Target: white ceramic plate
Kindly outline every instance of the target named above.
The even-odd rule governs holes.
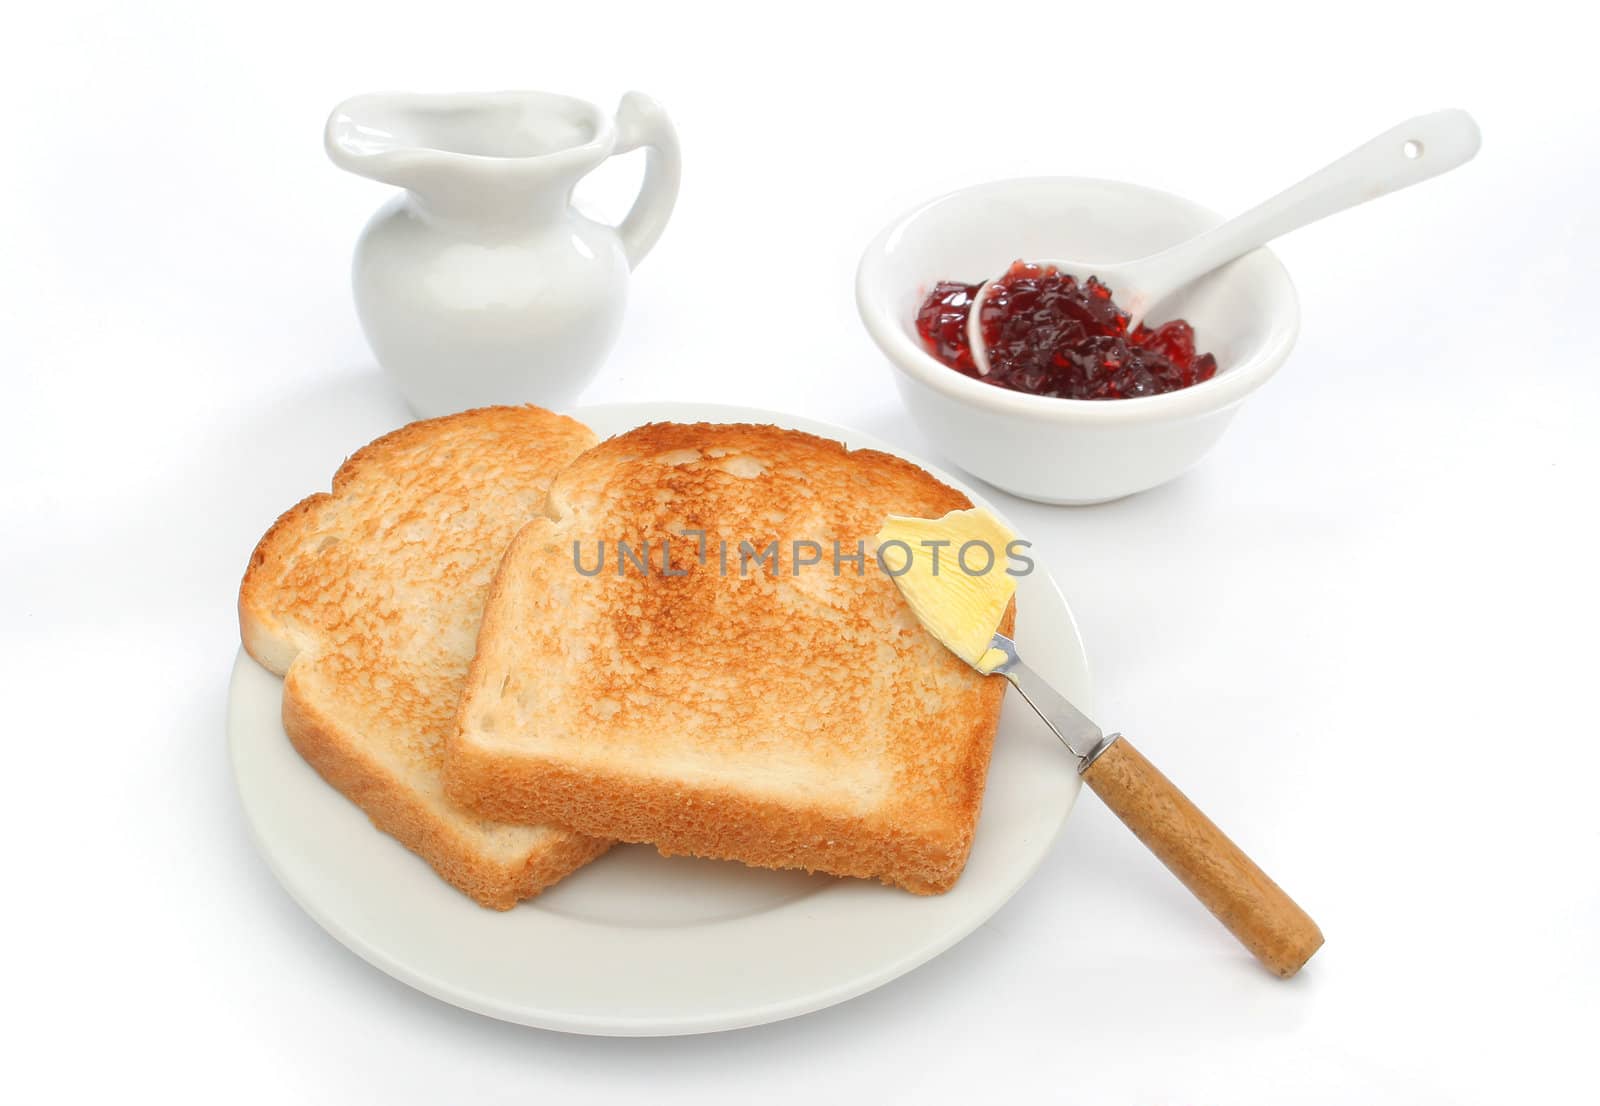
[[[958,885],[944,896],[920,897],[867,881],[752,869],[733,863],[662,857],[646,846],[621,846],[533,900],[503,914],[481,908],[441,881],[422,861],[372,827],[361,811],[323,782],[292,748],[280,724],[281,681],[240,652],[230,686],[229,737],[237,787],[260,850],[287,890],[332,935],[381,970],[435,998],[500,1019],[554,1030],[605,1035],[666,1035],[733,1029],[807,1013],[864,993],[926,962],[974,930],[1003,905],[1038,867],[1073,805],[1080,784],[1070,757],[1024,704],[1010,695],[1003,713],[973,853]],[[1019,579],[1017,641],[1031,664],[1086,710],[1092,708],[1085,658],[1073,618],[1043,567]],[[604,437],[649,421],[749,421],[778,424],[900,454],[866,435],[769,411],[698,404],[640,404],[583,408],[574,413]],[[990,505],[959,481],[924,466],[983,506]]]

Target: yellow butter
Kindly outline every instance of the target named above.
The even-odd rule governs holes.
[[[986,674],[1005,659],[1003,652],[988,647],[1015,592],[1015,579],[1008,571],[1008,551],[1016,536],[985,510],[976,508],[950,512],[938,520],[889,515],[877,535],[879,564],[892,576],[923,626],[965,662]]]

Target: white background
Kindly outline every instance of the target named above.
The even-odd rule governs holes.
[[[0,311],[6,348],[0,651],[12,754],[0,807],[7,861],[7,1100],[684,1102],[981,1101],[1002,1089],[1049,1101],[1183,1103],[1578,1101],[1592,1095],[1600,899],[1596,805],[1596,265],[1600,144],[1590,42],[1562,11],[1523,2],[1482,23],[1399,5],[974,5],[731,5],[457,4],[32,5],[0,33]],[[1461,105],[1481,120],[1484,152],[1463,170],[1297,234],[1278,248],[1303,297],[1299,347],[1198,470],[1161,490],[1095,509],[1045,509],[997,496],[1062,582],[1089,645],[1101,718],[1132,736],[1318,917],[1329,943],[1297,981],[1265,975],[1095,801],[1085,798],[1044,870],[988,925],[942,958],[874,994],[792,1022],[699,1039],[584,1040],[501,1025],[416,995],[349,954],[290,903],[252,850],[230,786],[222,731],[237,581],[253,541],[282,508],[324,484],[345,453],[406,417],[359,336],[347,288],[348,251],[385,189],[334,170],[319,147],[324,114],[348,93],[398,87],[426,90],[539,87],[611,102],[630,86],[658,96],[679,125],[687,167],[675,219],[635,279],[625,337],[585,402],[681,398],[770,406],[855,426],[938,459],[906,415],[852,308],[853,264],[871,234],[914,201],[984,178],[1052,172],[1126,177],[1235,211],[1412,113]],[[588,200],[616,212],[636,162],[589,187]]]

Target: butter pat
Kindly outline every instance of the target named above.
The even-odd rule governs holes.
[[[923,626],[961,659],[986,675],[1006,657],[989,645],[1016,590],[1009,552],[1017,537],[987,511],[975,508],[950,512],[938,520],[889,515],[877,535],[879,566],[892,576]]]

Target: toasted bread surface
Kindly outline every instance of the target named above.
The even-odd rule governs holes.
[[[651,424],[611,439],[584,454],[552,483],[548,516],[520,531],[496,574],[445,766],[447,791],[490,817],[522,822],[550,820],[593,835],[655,844],[660,850],[880,879],[920,893],[941,892],[954,884],[971,850],[1004,683],[979,676],[927,634],[875,557],[874,536],[888,513],[935,517],[970,505],[967,498],[903,459],[776,427],[728,424]]]
[[[551,479],[596,439],[577,421],[533,407],[494,407],[409,424],[357,451],[335,473],[331,493],[314,494],[287,511],[263,537],[251,557],[239,594],[240,635],[248,652],[268,669],[284,675],[283,720],[290,739],[314,769],[367,813],[375,825],[421,856],[452,884],[485,906],[506,910],[603,852],[607,842],[549,826],[501,824],[446,798],[442,778],[443,743],[454,722],[488,588],[501,555],[521,525],[542,512]]]

